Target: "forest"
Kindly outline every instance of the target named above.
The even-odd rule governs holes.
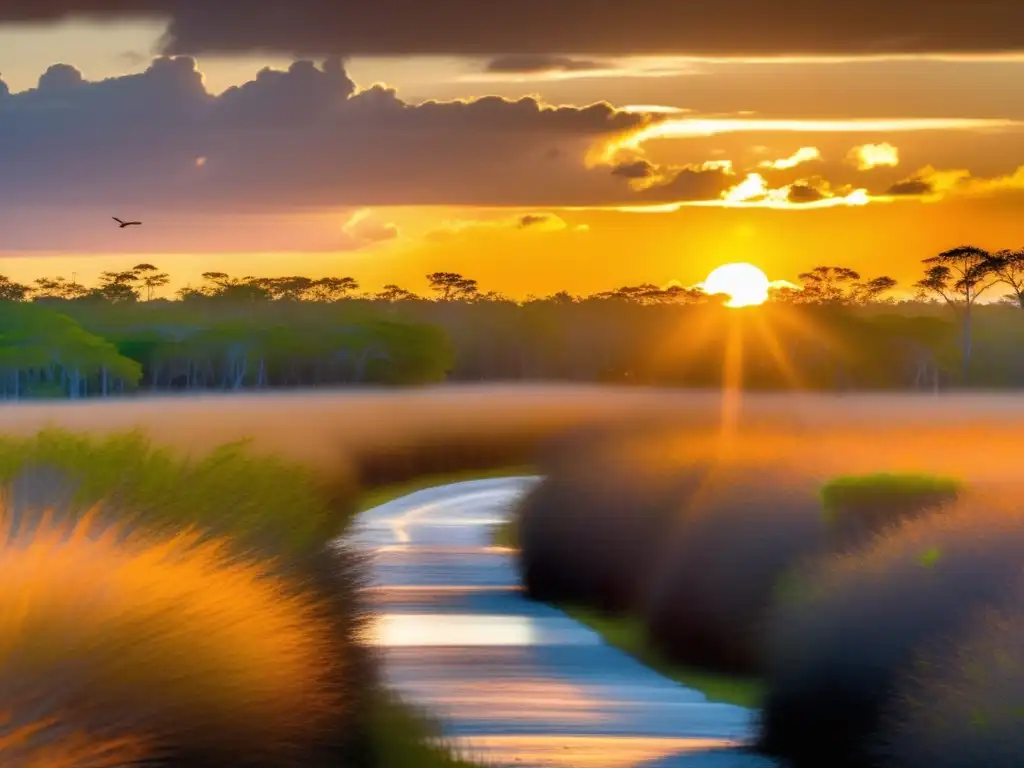
[[[145,262],[123,272],[105,272],[93,287],[60,277],[40,277],[27,286],[0,275],[0,399],[104,397],[175,391],[222,391],[276,388],[409,385],[456,381],[566,381],[690,387],[729,386],[771,390],[938,390],[952,388],[1013,388],[1024,386],[1024,250],[991,252],[963,245],[924,260],[911,299],[893,297],[899,286],[890,276],[866,277],[844,266],[818,266],[800,275],[801,288],[774,290],[765,305],[742,309],[725,308],[723,299],[694,288],[640,284],[580,297],[564,292],[517,302],[458,273],[436,272],[427,276],[431,295],[423,297],[394,284],[368,294],[354,277],[233,277],[221,272],[205,272],[201,286],[181,288],[172,299],[157,295],[170,283],[170,275]]]

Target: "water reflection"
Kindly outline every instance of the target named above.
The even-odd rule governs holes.
[[[375,620],[370,631],[371,643],[386,647],[421,646],[525,646],[570,644],[575,645],[598,645],[602,642],[595,633],[581,632],[579,625],[567,618],[500,615],[417,614],[404,613],[400,614],[380,614]]]
[[[525,736],[483,736],[474,738],[471,744],[456,747],[456,751],[464,758],[482,765],[502,765],[517,764],[537,766],[564,766],[568,768],[634,768],[648,765],[652,768],[666,768],[703,765],[698,758],[706,758],[708,766],[714,765],[720,768],[745,768],[749,764],[741,755],[727,754],[734,745],[726,741],[710,739],[646,738],[583,736]],[[760,761],[755,758],[750,762],[761,767]]]

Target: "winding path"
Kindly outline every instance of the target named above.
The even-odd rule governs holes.
[[[571,766],[575,768],[761,768],[771,764],[736,747],[752,733],[752,712],[733,705],[708,702],[701,693],[665,678],[603,642],[597,634],[553,608],[526,600],[520,592],[511,551],[490,545],[492,527],[506,519],[510,503],[536,480],[529,478],[505,478],[465,482],[420,491],[362,513],[351,536],[359,545],[375,550],[374,600],[380,613],[374,637],[384,653],[387,681],[404,698],[438,716],[453,744],[469,757],[493,766]]]

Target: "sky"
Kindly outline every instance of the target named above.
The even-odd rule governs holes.
[[[88,283],[101,273],[149,261],[172,275],[171,292],[214,270],[237,276],[353,276],[369,291],[391,283],[422,292],[428,271],[457,271],[514,298],[556,292],[588,293],[641,282],[695,284],[722,263],[749,260],[775,280],[790,280],[817,265],[846,265],[869,277],[888,274],[907,292],[922,273],[921,259],[965,243],[991,249],[1024,248],[1024,3],[912,0],[825,5],[804,0],[720,0],[713,4],[642,0],[494,0],[416,0],[222,0],[12,0],[0,10],[0,274],[22,281],[58,275]],[[143,226],[120,230],[110,216],[144,221]]]

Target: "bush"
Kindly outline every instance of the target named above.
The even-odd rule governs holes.
[[[347,674],[352,664],[350,639],[337,632],[324,596],[278,570],[275,561],[239,555],[230,541],[204,537],[197,531],[158,536],[138,526],[104,522],[94,510],[73,520],[41,514],[28,526],[13,526],[5,511],[6,542],[0,552],[0,589],[6,610],[0,616],[0,687],[15,730],[3,743],[4,765],[139,764],[159,760],[161,765],[334,765],[351,730]],[[22,520],[33,516],[23,509]]]
[[[801,559],[822,552],[818,502],[811,482],[765,466],[728,467],[710,482],[678,518],[672,542],[658,568],[644,612],[648,634],[655,649],[672,662],[747,676],[762,671],[763,625],[776,583],[785,570]]]
[[[703,468],[652,465],[611,456],[587,456],[574,465],[564,465],[558,473],[547,476],[522,499],[514,513],[516,537],[519,543],[518,566],[526,592],[533,599],[556,602],[578,603],[614,613],[638,609],[654,564],[671,528],[671,518],[701,482]]]
[[[821,490],[822,507],[830,539],[837,547],[855,546],[867,542],[872,536],[888,527],[919,516],[955,500],[963,490],[963,484],[956,479],[928,475],[879,473],[867,475],[852,475],[835,478],[824,485]]]
[[[283,612],[296,605],[326,660],[310,658],[301,687],[311,696],[338,699],[319,703],[324,719],[312,718],[299,740],[310,765],[376,766],[371,714],[378,684],[375,658],[363,641],[368,614],[361,595],[367,572],[362,554],[328,543],[343,526],[355,499],[348,486],[333,494],[303,467],[248,453],[242,443],[223,446],[195,459],[153,447],[139,432],[96,438],[50,429],[31,438],[0,441],[5,541],[0,541],[0,563],[26,571],[16,557],[26,541],[40,571],[24,573],[20,581],[40,629],[24,628],[26,643],[54,623],[68,622],[71,608],[96,619],[92,626],[83,618],[86,640],[68,632],[67,645],[53,644],[50,661],[24,679],[36,679],[40,695],[76,697],[75,686],[60,687],[58,671],[83,663],[76,638],[98,656],[84,661],[98,670],[122,657],[128,690],[113,689],[108,679],[95,678],[79,706],[94,709],[104,728],[118,726],[120,696],[150,696],[138,716],[146,728],[194,728],[195,738],[212,739],[217,719],[203,708],[245,692],[223,675],[247,673],[266,695],[274,694],[282,723],[302,714],[302,704],[275,687],[274,669],[286,670],[286,661],[255,657],[241,640],[243,630],[273,644],[275,623],[255,601],[268,600]],[[152,681],[132,666],[159,666],[196,690],[195,716],[209,719],[198,724],[182,714],[181,692],[164,688],[156,669]],[[256,760],[274,737],[271,728],[263,741],[250,734],[251,747],[238,753]],[[103,603],[119,620],[108,620],[88,606],[114,593],[122,605]],[[193,754],[185,730],[154,734]],[[202,754],[239,748],[229,730]],[[66,581],[80,580],[80,585],[66,588],[43,579],[50,571]],[[280,642],[301,648],[302,637],[282,631]],[[146,596],[169,593],[166,610]],[[57,598],[61,588],[75,600],[70,608]],[[272,702],[254,697],[251,706],[270,707]],[[214,656],[224,661],[224,669],[212,669]],[[90,529],[97,535],[72,536]],[[120,650],[131,643],[133,656]],[[155,620],[145,611],[159,611]]]
[[[790,759],[794,766],[869,766],[866,746],[879,729],[881,714],[891,700],[894,683],[924,645],[960,632],[972,613],[990,604],[997,605],[1005,598],[1020,569],[1020,553],[1024,547],[1024,518],[976,498],[963,500],[945,513],[914,519],[880,536],[870,548],[827,559],[802,573],[801,589],[776,606],[770,616],[766,696],[760,730],[760,747],[765,752]]]
[[[987,610],[977,617],[975,626],[962,638],[924,653],[900,682],[873,749],[876,764],[881,768],[959,768],[963,766],[984,766],[988,768],[1017,768],[1024,757],[1024,647],[1020,642],[1024,634],[1024,607],[1019,592],[1015,604],[1005,611]]]

